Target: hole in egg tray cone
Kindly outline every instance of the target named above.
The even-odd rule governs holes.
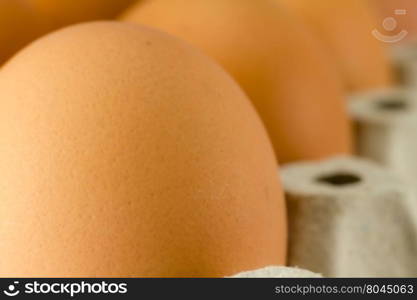
[[[417,205],[410,188],[396,175],[372,162],[352,157],[338,157],[316,162],[303,162],[285,165],[281,170],[286,194],[289,217],[289,265],[294,265],[322,274],[327,277],[411,277],[417,275],[417,219],[416,215]]]
[[[319,278],[323,275],[306,270],[295,267],[273,266],[269,266],[260,269],[242,272],[228,278]]]
[[[349,103],[351,115],[355,121],[356,135],[357,154],[362,157],[372,160],[388,167],[400,175],[414,187],[417,189],[417,94],[409,90],[401,89],[392,89],[390,90],[378,90],[352,96]]]

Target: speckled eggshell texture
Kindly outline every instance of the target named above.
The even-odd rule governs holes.
[[[142,276],[146,277],[229,276],[240,271],[285,263],[286,239],[286,220],[283,194],[277,174],[273,151],[262,124],[249,101],[235,82],[214,62],[189,45],[167,34],[143,26],[111,22],[96,22],[67,28],[40,39],[11,60],[0,73],[0,253],[0,276],[13,277],[91,277]]]
[[[309,159],[317,159],[343,153],[349,153],[351,149],[351,140],[348,117],[345,106],[341,81],[332,65],[323,52],[319,42],[300,24],[284,11],[275,1],[231,0],[150,0],[140,2],[120,17],[122,20],[150,25],[185,39],[203,50],[218,61],[240,84],[251,99],[261,116],[267,128],[280,163]]]

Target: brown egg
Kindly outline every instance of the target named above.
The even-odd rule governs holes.
[[[0,221],[0,255],[1,259],[0,277],[35,277],[204,276],[221,276],[269,265],[285,264],[286,224],[285,207],[272,147],[260,120],[249,101],[236,83],[213,61],[180,40],[155,30],[140,26],[113,22],[96,22],[73,26],[42,38],[21,52],[5,66],[0,75]]]
[[[417,0],[369,0],[379,14],[377,30],[382,34],[388,37],[388,39],[397,42],[404,42],[412,39],[412,40],[417,38]]]
[[[334,62],[338,67],[345,81],[346,88],[352,91],[383,87],[388,86],[392,84],[393,76],[387,53],[386,54],[385,43],[380,41],[373,36],[372,32],[378,25],[373,11],[366,1],[362,0],[275,0],[284,4],[302,17],[305,21],[316,33],[327,48]]]
[[[341,84],[337,75],[319,44],[306,30],[273,1],[233,0],[152,0],[139,3],[123,16],[123,20],[151,25],[183,38],[202,49],[209,55],[216,59],[239,82],[253,102],[267,127],[279,161],[283,163],[298,160],[323,158],[331,155],[349,153],[351,148],[351,139],[347,114]]]
[[[68,25],[84,21],[113,18],[137,0],[0,0],[0,66],[15,53],[23,47],[37,38],[49,32]]]
[[[42,15],[47,22],[48,22],[51,29],[56,29],[68,25],[80,22],[103,19],[107,19],[115,17],[131,4],[138,0],[25,0],[34,7],[38,14]]]
[[[0,0],[0,66],[17,51],[24,46],[38,35],[41,29],[40,26],[41,21],[37,17],[35,12],[30,5],[29,5],[23,0]]]

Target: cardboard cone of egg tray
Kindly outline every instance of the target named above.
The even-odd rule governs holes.
[[[352,96],[349,102],[351,116],[355,121],[357,154],[362,157],[375,161],[388,167],[399,174],[417,188],[417,93],[399,89],[393,89],[391,90],[379,90]]]
[[[342,157],[324,161],[290,164],[283,167],[281,172],[286,193],[289,216],[289,264],[298,266],[322,274],[327,277],[413,277],[417,275],[417,219],[416,215],[417,203],[408,187],[394,175],[376,164],[356,158]]]
[[[291,267],[275,266],[271,266],[263,268],[257,270],[242,272],[233,276],[228,278],[319,278],[323,277],[319,274],[298,268]]]
[[[392,48],[392,60],[394,63],[394,67],[400,84],[412,88],[417,88],[417,41],[413,40],[404,44],[397,45]]]

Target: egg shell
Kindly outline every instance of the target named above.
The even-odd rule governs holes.
[[[417,1],[413,0],[369,0],[371,4],[377,11],[379,17],[378,20],[378,25],[377,29],[383,34],[390,36],[396,36],[402,32],[400,31],[407,31],[407,36],[403,39],[399,40],[398,43],[406,42],[410,40],[414,40],[417,39]],[[393,18],[395,21],[394,25],[395,27],[391,29],[390,27],[384,28],[384,23],[383,23],[386,18]]]
[[[164,33],[141,26],[112,22],[96,22],[69,27],[38,40],[6,64],[0,75],[0,213],[0,276],[5,277],[150,277],[229,276],[240,271],[285,263],[286,241],[286,216],[282,189],[277,175],[274,154],[265,130],[250,102],[240,88],[222,68],[189,45]]]
[[[0,66],[22,48],[34,40],[52,31],[68,25],[87,21],[113,18],[119,14],[136,0],[0,0]]]
[[[56,29],[68,25],[88,21],[114,18],[130,5],[134,3],[137,0],[25,0],[31,5],[32,5],[36,12],[40,15],[49,23],[50,29]]]
[[[30,5],[27,5],[24,0],[0,0],[0,66],[17,51],[39,35],[39,33],[42,29],[41,25],[42,23]]]
[[[337,66],[344,80],[346,88],[350,91],[355,91],[390,86],[393,82],[393,73],[386,48],[387,44],[378,40],[372,35],[372,31],[378,27],[378,24],[375,12],[366,0],[317,0],[313,1],[309,0],[276,0],[299,15],[308,24],[321,40],[327,48],[329,55]]]
[[[140,2],[121,16],[122,20],[150,25],[185,39],[214,58],[238,81],[255,105],[267,128],[280,164],[298,160],[315,159],[351,152],[351,135],[342,86],[336,71],[321,50],[320,43],[289,15],[274,1],[230,0],[150,0]]]

